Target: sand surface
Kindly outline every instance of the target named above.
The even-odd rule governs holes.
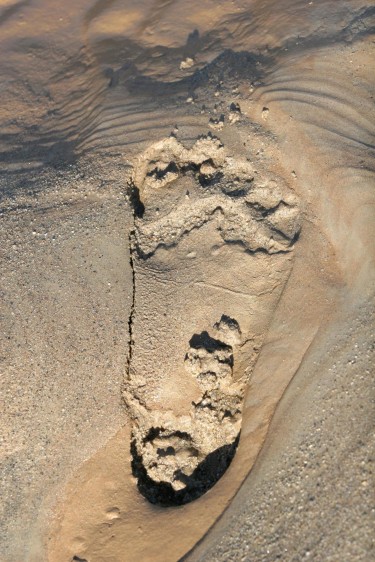
[[[5,562],[171,562],[179,560],[225,561],[372,561],[374,521],[372,459],[373,448],[374,140],[374,9],[368,1],[237,0],[220,2],[144,1],[0,1],[1,84],[0,88],[1,286],[1,508],[0,561]]]

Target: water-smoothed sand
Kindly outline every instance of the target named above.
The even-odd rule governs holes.
[[[5,2],[0,4],[3,85],[1,89],[2,281],[2,374],[4,446],[2,450],[2,525],[0,558],[6,562],[44,560],[52,562],[77,560],[122,562],[196,560],[369,560],[373,556],[371,538],[373,515],[371,503],[372,361],[374,132],[373,95],[373,10],[368,2],[246,1],[240,2],[90,2],[70,3]]]

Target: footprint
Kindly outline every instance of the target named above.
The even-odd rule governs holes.
[[[140,492],[152,502],[162,505],[179,505],[195,499],[212,487],[227,469],[235,453],[240,435],[244,395],[268,325],[291,268],[291,254],[300,230],[298,202],[294,194],[280,177],[268,170],[257,169],[242,156],[228,154],[219,138],[210,134],[199,137],[189,149],[172,136],[149,147],[136,161],[130,187],[135,219],[131,241],[134,278],[134,302],[130,322],[130,347],[125,399],[133,424],[132,450],[133,468]]]

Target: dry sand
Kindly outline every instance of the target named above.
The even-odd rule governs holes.
[[[330,1],[132,2],[17,2],[0,0],[1,90],[1,326],[2,471],[0,561],[174,562],[178,560],[315,561],[373,560],[373,518],[371,456],[373,448],[374,136],[374,10],[367,1]]]

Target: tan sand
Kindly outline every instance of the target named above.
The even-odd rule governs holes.
[[[3,506],[0,557],[4,562],[49,561],[125,562],[195,560],[371,560],[370,449],[371,300],[374,280],[373,223],[373,72],[372,11],[368,2],[246,2],[67,2],[0,3],[2,70],[6,78],[1,91],[2,222],[2,375],[4,445],[2,455]]]

